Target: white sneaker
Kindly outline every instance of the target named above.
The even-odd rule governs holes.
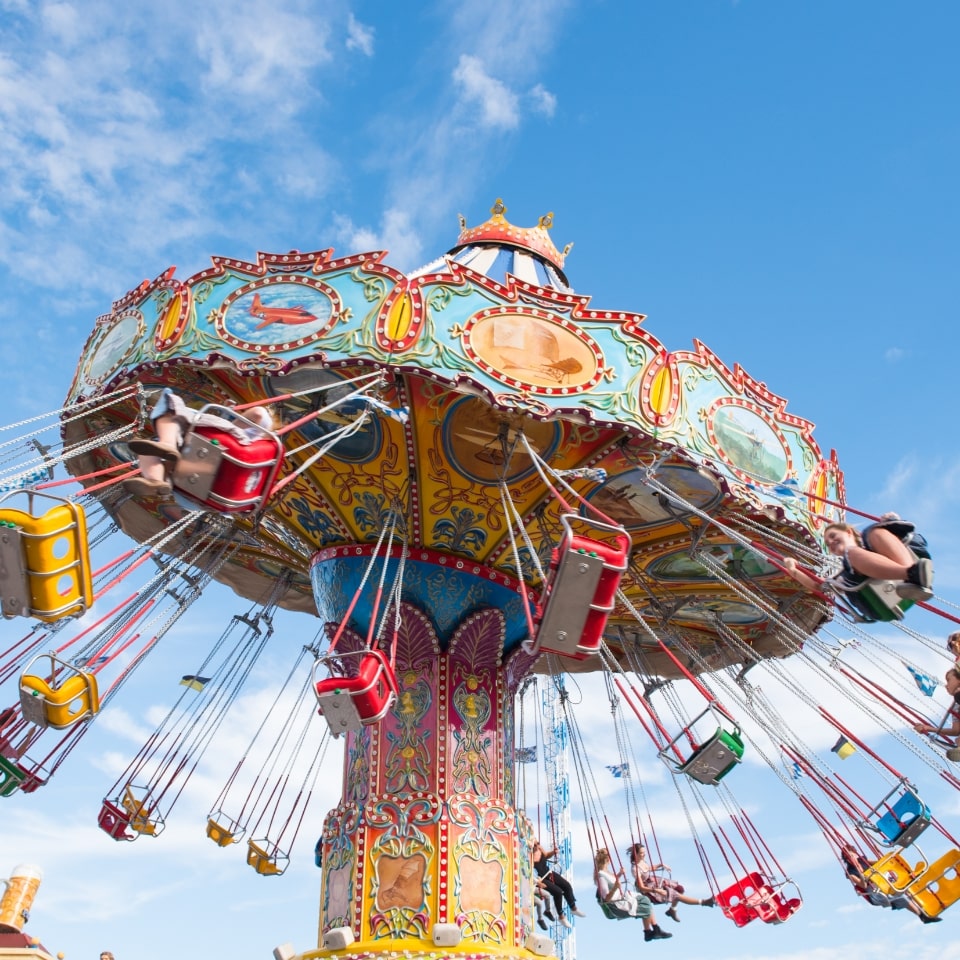
[[[572,925],[568,919],[564,916],[559,917],[559,922],[564,928],[570,929]]]
[[[571,910],[573,914],[579,917],[586,917],[586,913],[575,907]]]

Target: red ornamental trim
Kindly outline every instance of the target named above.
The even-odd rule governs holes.
[[[522,305],[505,305],[480,311],[467,320],[462,335],[462,342],[466,356],[481,370],[511,388],[550,397],[576,395],[590,390],[598,384],[603,376],[605,368],[603,354],[598,344],[575,323],[568,318],[535,307]],[[576,369],[565,368],[566,358],[561,357],[542,363],[542,370],[558,380],[556,386],[532,382],[508,374],[485,359],[475,349],[472,340],[478,326],[491,318],[510,315],[531,317],[562,329],[589,351],[594,360],[594,373],[586,380],[575,379],[582,366],[574,357],[572,362],[578,365]],[[571,385],[564,385],[564,379],[573,379]]]
[[[389,352],[407,350],[418,340],[424,324],[425,312],[422,296],[421,283],[404,280],[394,288],[385,300],[377,317],[375,328],[376,342],[381,349]],[[404,332],[396,339],[392,339],[387,329],[392,317],[396,323],[398,311],[404,311],[409,308],[411,316],[403,318]]]
[[[640,403],[643,414],[651,422],[658,426],[664,426],[674,419],[679,407],[681,391],[681,378],[678,365],[674,354],[668,351],[661,351],[648,366],[642,378],[640,386]],[[670,391],[666,409],[661,412],[655,411],[652,392],[656,381],[661,372],[668,378]]]
[[[216,332],[224,342],[237,348],[261,354],[279,352],[299,348],[323,338],[337,322],[342,308],[342,302],[336,290],[320,280],[304,276],[273,276],[246,284],[229,294],[213,314]],[[236,337],[227,330],[224,319],[233,303],[245,295],[277,284],[292,285],[303,285],[319,292],[330,301],[330,316],[322,326],[311,334],[278,343],[256,343]],[[297,328],[293,325],[290,332],[295,332]]]
[[[706,431],[710,443],[737,476],[750,483],[775,483],[782,479],[770,480],[744,470],[731,459],[717,435],[714,426],[714,420],[717,412],[725,407],[736,407],[744,409],[755,415],[772,431],[780,445],[786,461],[784,477],[794,475],[794,468],[791,450],[788,441],[776,422],[770,418],[767,412],[753,402],[740,397],[722,397],[713,403],[707,410],[705,414]]]
[[[179,341],[187,325],[192,306],[192,297],[190,289],[179,281],[172,280],[158,282],[155,286],[155,290],[170,290],[170,296],[161,310],[154,328],[154,348],[158,353],[168,350]]]

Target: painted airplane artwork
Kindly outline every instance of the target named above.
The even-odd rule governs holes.
[[[222,321],[226,332],[249,344],[274,344],[313,337],[325,330],[331,320],[333,313],[331,300],[325,293],[309,285],[297,283],[278,283],[265,287],[260,287],[243,293],[230,302]]]

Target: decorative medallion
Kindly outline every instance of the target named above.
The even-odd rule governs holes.
[[[274,277],[244,285],[228,296],[215,316],[216,330],[225,342],[242,349],[269,352],[294,349],[321,338],[335,323],[340,311],[339,296],[335,290],[321,281],[310,277]]]
[[[82,377],[89,384],[95,385],[102,384],[129,356],[144,333],[145,325],[142,314],[136,309],[119,314],[109,326],[104,326],[88,351],[87,359],[82,368]]]
[[[159,353],[169,349],[178,342],[187,325],[190,310],[191,298],[189,289],[177,281],[170,281],[162,285],[163,289],[161,296],[166,298],[161,305],[159,318],[154,328],[153,337],[155,350]]]
[[[445,456],[463,476],[480,483],[497,483],[502,478],[511,484],[529,476],[535,468],[525,448],[518,441],[519,431],[510,425],[510,418],[497,412],[477,398],[467,396],[452,405],[444,418],[442,426],[442,441]],[[523,422],[523,432],[528,442],[541,458],[548,461],[557,448],[561,433],[559,424],[528,419]]]
[[[756,552],[738,544],[728,543],[710,543],[700,548],[699,552],[707,555],[713,562],[722,566],[727,574],[738,579],[772,575],[778,573],[778,569],[758,556]],[[696,555],[691,555],[689,547],[661,557],[649,566],[647,572],[657,579],[673,581],[716,581],[716,576],[705,564],[696,559]]]
[[[691,466],[666,465],[659,468],[653,476],[658,483],[676,495],[676,501],[648,483],[648,470],[639,468],[611,477],[589,497],[590,504],[628,530],[662,523],[689,513],[681,501],[701,510],[707,510],[720,499],[722,493],[715,479]]]
[[[296,395],[284,402],[285,409],[290,410],[293,421],[314,413],[319,414],[296,429],[308,440],[321,441],[337,430],[353,422],[368,407],[361,397],[346,399],[357,387],[353,384],[347,384],[335,373],[316,367],[301,367],[287,375],[269,378],[267,384],[270,396]],[[370,417],[356,432],[337,441],[325,455],[344,462],[359,464],[368,462],[379,454],[382,442],[382,429],[379,417]]]
[[[464,349],[468,357],[488,374],[510,386],[549,396],[560,396],[589,390],[599,382],[603,372],[603,356],[597,343],[569,320],[538,308],[522,306],[502,306],[484,310],[470,317],[462,333]]]
[[[749,481],[761,480],[771,483],[780,483],[793,470],[788,442],[777,425],[750,401],[736,397],[724,397],[715,402],[705,413],[707,434],[711,443],[739,476]]]

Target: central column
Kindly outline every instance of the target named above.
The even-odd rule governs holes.
[[[349,927],[357,941],[346,952],[355,955],[437,956],[464,952],[476,957],[531,957],[522,946],[532,927],[532,829],[524,814],[514,809],[513,702],[515,691],[534,661],[515,644],[506,665],[503,652],[510,629],[502,607],[484,606],[449,624],[450,590],[439,590],[434,615],[408,601],[402,602],[396,669],[399,696],[384,720],[346,735],[342,801],[325,819],[321,848],[323,881],[320,915],[320,941],[331,928]],[[438,951],[433,938],[436,924],[456,925],[461,944]],[[365,646],[359,633],[347,628],[336,649],[344,652]],[[490,575],[478,576],[473,595],[490,594]],[[330,580],[330,569],[321,578],[315,569],[314,583]],[[459,570],[457,583],[475,575]],[[438,618],[447,637],[437,634]]]

